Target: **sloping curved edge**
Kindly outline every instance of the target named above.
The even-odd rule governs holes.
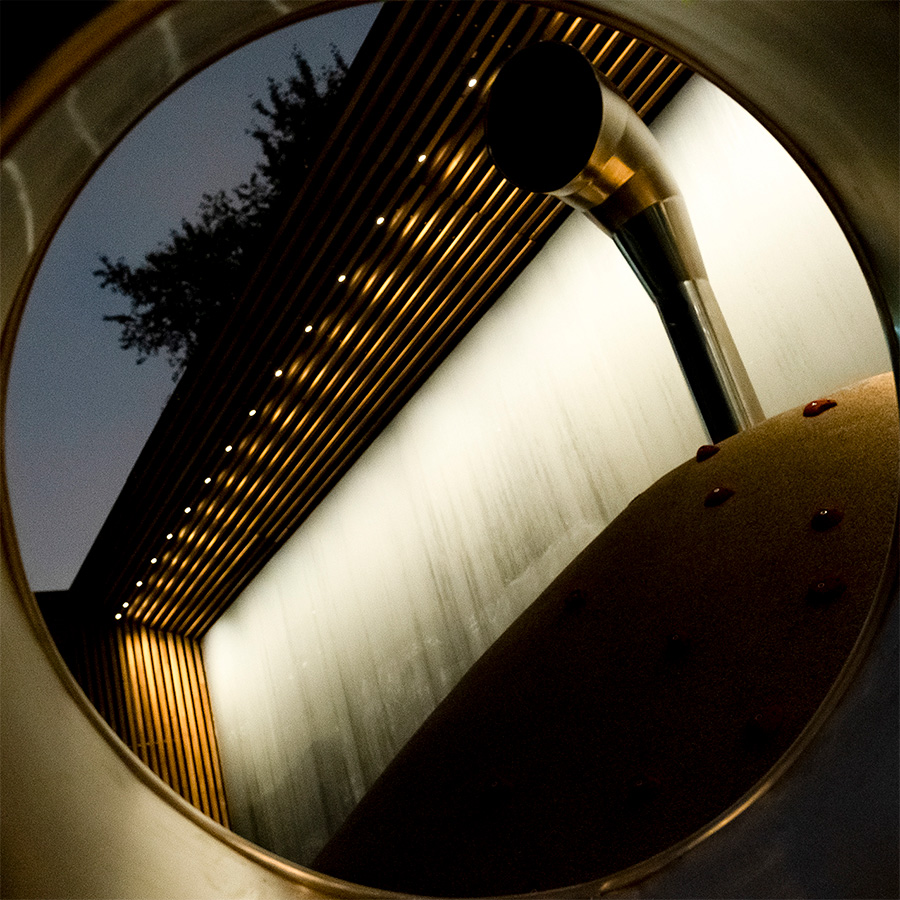
[[[21,568],[4,487],[2,601],[2,892],[4,896],[178,897],[374,895],[303,871],[259,850],[211,823],[137,766],[85,703],[47,638]],[[680,55],[749,108],[783,140],[825,196],[858,254],[889,333],[896,372],[900,303],[897,207],[897,9],[894,4],[733,2],[717,4],[664,0],[639,5],[621,1],[566,5],[568,9],[599,12]],[[795,758],[778,763],[767,791],[691,843],[602,883],[561,892],[577,896],[610,892],[623,896],[897,896],[897,687],[898,657],[897,548],[895,543],[883,577],[878,610],[832,698]],[[31,247],[16,248],[15,278],[4,281],[3,375],[6,379],[16,325],[39,252],[57,224],[78,184],[69,184],[50,206]],[[327,4],[270,4],[295,15]],[[789,93],[778,89],[786,81],[797,87]]]

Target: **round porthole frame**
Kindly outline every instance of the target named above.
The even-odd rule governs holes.
[[[152,0],[114,4],[58,50],[13,100],[3,122],[3,169],[9,181],[2,197],[3,219],[23,240],[11,245],[4,225],[2,389],[4,398],[15,333],[39,262],[69,205],[111,148],[144,113],[197,71],[244,43],[295,20],[349,5],[328,0],[247,4],[203,4]],[[877,29],[845,6],[817,17],[814,38],[798,45],[792,64],[786,56],[789,38],[811,25],[802,11],[793,13],[753,3],[712,4],[600,1],[543,3],[620,27],[674,55],[733,96],[775,134],[810,177],[838,219],[866,275],[887,332],[896,380],[898,313],[897,216],[888,207],[896,203],[896,168],[889,157],[876,164],[887,129],[896,130],[896,59],[855,56],[850,88],[878,85],[885,94],[886,113],[871,128],[870,159],[857,160],[857,173],[834,164],[840,134],[825,146],[815,123],[804,113],[795,123],[783,118],[792,103],[764,94],[769,72],[819,87],[817,98],[827,104],[816,113],[859,132],[834,74],[826,85],[816,81],[826,70],[813,45],[841,35],[848,20],[863,29],[852,40],[857,55]],[[859,800],[859,779],[834,784],[842,764],[866,770],[889,791],[896,786],[896,744],[866,757],[866,745],[857,737],[860,728],[896,713],[897,593],[897,542],[895,538],[883,575],[881,588],[855,648],[825,702],[791,749],[741,801],[694,835],[649,860],[588,885],[561,888],[552,895],[597,895],[624,890],[635,896],[721,896],[734,884],[741,895],[787,892],[786,873],[799,885],[822,885],[827,856],[848,850],[819,818],[824,810],[838,811]],[[230,851],[236,851],[281,885],[281,896],[384,896],[384,892],[348,885],[285,862],[210,821],[166,786],[125,747],[85,698],[54,647],[24,575],[7,498],[4,472],[2,504],[4,599],[26,617],[30,635],[76,708],[144,786]],[[121,65],[142,37],[157,40],[163,24],[183,31],[195,55],[153,75],[132,71],[137,88],[132,108],[118,100],[116,116],[99,138],[79,146],[67,163],[50,166],[41,198],[22,201],[17,153],[58,151],[52,117],[64,114],[66,96],[112,98],[90,83],[105,68],[116,71],[119,95],[130,74]],[[14,771],[21,724],[28,715],[4,698],[5,776]],[[20,656],[5,650],[4,694],[20,696],[7,688],[9,678],[28,680],[30,670],[13,668]],[[227,26],[211,28],[209,17],[231,6]],[[770,59],[758,58],[753,69],[748,48],[771,47]],[[783,858],[758,864],[776,843]],[[886,849],[880,865],[885,872],[893,863]],[[862,212],[873,192],[883,200]],[[853,886],[846,883],[831,887],[846,896]],[[168,860],[162,856],[147,865],[164,868]],[[865,144],[866,134],[858,135],[852,145]],[[4,817],[16,823],[17,807]],[[743,869],[731,867],[743,856]]]

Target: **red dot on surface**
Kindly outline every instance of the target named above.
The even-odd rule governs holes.
[[[823,508],[816,512],[811,521],[811,526],[815,531],[822,532],[829,530],[837,526],[842,520],[844,515],[841,510],[834,508]]]
[[[807,600],[811,605],[819,607],[826,606],[838,599],[846,591],[846,584],[840,576],[823,577],[810,585],[807,592]]]
[[[812,401],[803,408],[803,417],[813,417],[817,416],[823,412],[836,406],[836,401],[826,398],[816,400]]]
[[[703,504],[707,507],[715,507],[721,505],[734,495],[735,491],[727,487],[720,486],[712,489],[706,497]]]

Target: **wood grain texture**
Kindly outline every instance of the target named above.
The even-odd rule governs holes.
[[[173,789],[208,816],[228,827],[229,821],[215,732],[200,647],[197,642],[179,635],[131,625],[111,629],[102,624],[92,628],[82,626],[76,648],[66,653],[67,661],[93,704],[136,755]]]

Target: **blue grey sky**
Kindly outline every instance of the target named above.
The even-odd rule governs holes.
[[[103,321],[103,315],[127,311],[127,300],[100,289],[93,275],[101,253],[136,264],[167,237],[183,218],[193,218],[203,193],[233,187],[247,179],[259,158],[258,145],[245,131],[261,118],[251,110],[253,99],[266,97],[267,76],[280,80],[293,71],[292,50],[296,46],[316,70],[330,61],[329,45],[335,43],[349,64],[379,11],[379,4],[367,4],[298,23],[247,45],[194,77],[135,126],[99,169],[70,209],[40,268],[18,333],[9,382],[6,419],[7,477],[17,537],[29,581],[34,591],[68,589],[173,389],[172,370],[161,357],[136,366],[136,353],[118,348],[119,325]]]

